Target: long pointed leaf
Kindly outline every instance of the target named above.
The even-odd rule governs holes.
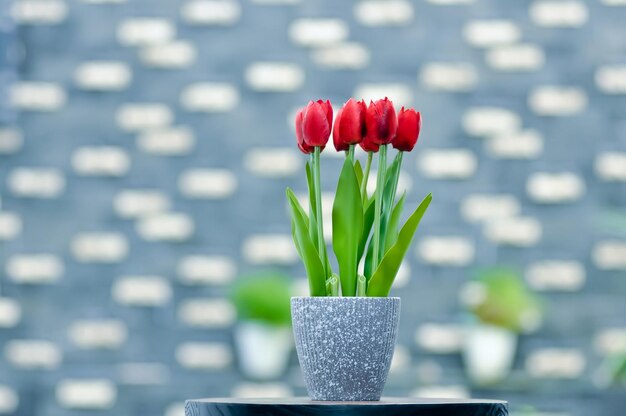
[[[386,233],[385,248],[385,252],[394,245],[397,240],[399,229],[399,225],[406,195],[404,192],[403,194],[393,209],[387,226]]]
[[[333,240],[333,248],[336,255],[339,267],[339,273],[343,296],[354,296],[356,292],[357,262],[358,251],[363,229],[363,211],[360,190],[354,168],[350,159],[346,159],[339,177],[332,214]]]
[[[377,269],[371,278],[368,284],[368,296],[373,297],[387,297],[404,257],[411,243],[418,226],[432,199],[432,195],[428,194],[409,218],[402,228],[398,236],[397,242],[387,251]]]
[[[359,187],[360,188],[363,178],[363,169],[359,160],[356,160],[354,164],[354,168],[357,180]]]
[[[375,206],[372,199],[364,210],[364,221],[363,230],[362,234],[357,258],[360,263],[361,258],[362,259],[366,245],[369,239],[370,234],[374,220]]]
[[[304,213],[291,189],[287,189],[286,193],[289,204],[292,219],[294,227],[294,233],[296,240],[296,245],[299,249],[308,277],[311,296],[326,296],[326,278],[319,254],[309,235],[306,220]]]

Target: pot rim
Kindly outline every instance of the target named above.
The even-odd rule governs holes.
[[[378,300],[383,299],[396,300],[400,300],[400,297],[373,297],[365,296],[367,297],[347,296],[293,296],[290,300],[310,299],[314,299],[319,300],[323,299],[330,300],[339,300],[343,299],[350,300]]]

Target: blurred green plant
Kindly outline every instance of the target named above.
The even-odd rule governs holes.
[[[527,332],[536,328],[541,323],[542,309],[539,300],[532,292],[528,290],[518,273],[514,270],[502,267],[498,267],[479,270],[474,280],[465,287],[462,294],[464,302],[470,310],[481,322],[517,332]]]
[[[291,292],[289,278],[278,273],[267,272],[240,277],[234,286],[231,293],[231,299],[236,308],[238,319],[242,321],[251,321],[260,322],[275,326],[289,326],[291,322],[290,307]]]

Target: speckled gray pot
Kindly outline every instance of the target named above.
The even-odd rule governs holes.
[[[374,401],[380,399],[388,374],[396,340],[400,309],[400,298],[336,297],[293,297],[291,301],[293,327],[297,352],[309,395],[312,400],[331,401]]]

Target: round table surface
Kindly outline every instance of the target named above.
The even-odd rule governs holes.
[[[508,416],[508,407],[506,401],[475,399],[427,399],[405,398],[383,398],[379,401],[365,402],[328,402],[312,401],[307,398],[273,399],[245,399],[223,398],[211,398],[207,399],[187,400],[185,408],[186,416],[293,416],[299,415],[308,416],[326,415],[391,416]]]

